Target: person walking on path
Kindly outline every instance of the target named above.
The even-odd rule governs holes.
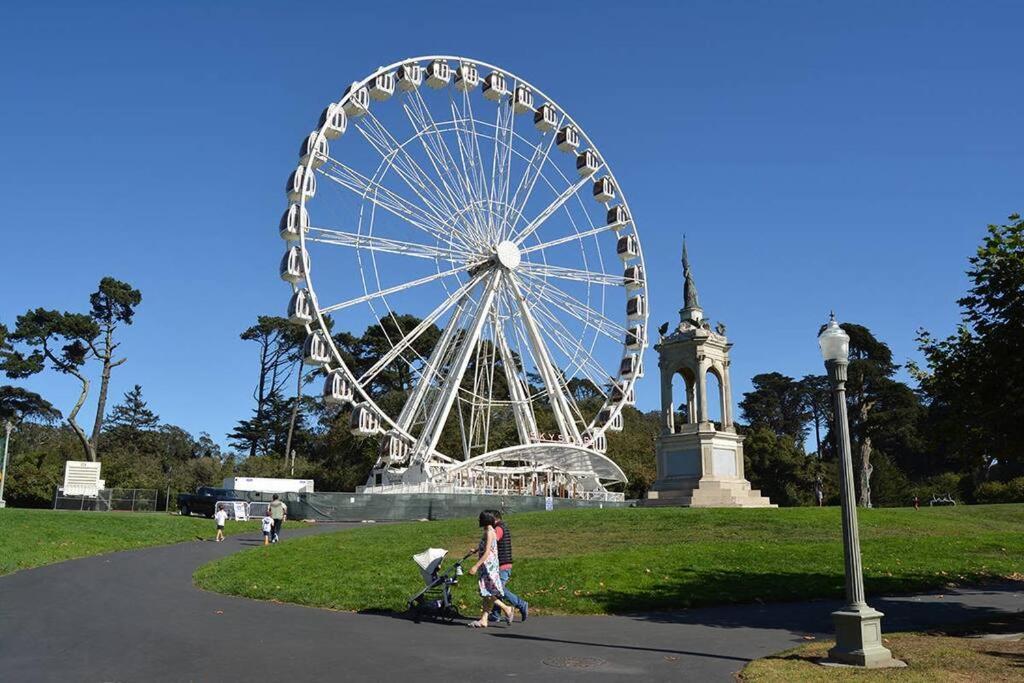
[[[224,540],[224,528],[228,515],[223,504],[218,504],[217,509],[214,515],[214,519],[216,524],[216,536],[215,541],[220,542]]]
[[[275,543],[279,541],[280,533],[284,522],[287,518],[287,507],[285,503],[279,499],[278,494],[274,494],[269,505],[269,514],[273,521],[273,530],[271,542]]]
[[[528,619],[528,602],[522,599],[510,591],[508,586],[512,573],[513,562],[512,541],[512,534],[503,520],[500,510],[488,510],[495,519],[495,529],[499,568],[499,574],[504,590],[504,601],[518,610],[522,621]],[[491,613],[490,620],[497,622],[501,617],[500,610],[496,606]]]
[[[270,517],[268,509],[261,521],[261,525],[263,536],[263,545],[269,545],[271,536],[274,526],[274,520]]]
[[[479,548],[479,559],[469,570],[470,575],[476,575],[479,570],[478,584],[482,601],[482,611],[480,619],[466,625],[475,628],[487,628],[490,611],[496,607],[501,610],[507,623],[511,626],[514,616],[514,611],[512,607],[505,604],[501,601],[503,594],[503,587],[499,573],[497,544],[495,528],[495,520],[493,514],[488,511],[482,511],[479,517],[479,526],[484,529],[484,535]]]

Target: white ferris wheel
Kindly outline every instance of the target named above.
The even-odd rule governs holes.
[[[299,163],[287,182],[288,205],[279,232],[288,245],[279,272],[294,288],[287,317],[308,330],[303,360],[325,370],[324,400],[349,409],[353,434],[380,437],[380,455],[364,490],[379,492],[448,491],[563,495],[578,498],[616,497],[604,487],[626,481],[624,473],[606,454],[607,432],[622,430],[622,407],[634,403],[634,383],[642,376],[648,306],[641,244],[622,190],[596,146],[568,113],[537,88],[506,70],[460,56],[423,56],[385,66],[349,86],[338,102],[329,104],[301,147]],[[346,345],[338,330],[373,329],[381,345],[372,356]]]

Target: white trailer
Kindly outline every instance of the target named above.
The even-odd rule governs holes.
[[[314,493],[314,481],[303,479],[268,478],[256,477],[230,477],[223,480],[223,489],[243,491],[252,491],[270,493],[286,493],[290,492],[303,493]]]

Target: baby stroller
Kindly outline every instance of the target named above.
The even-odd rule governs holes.
[[[417,624],[424,615],[448,622],[462,616],[452,601],[452,586],[457,585],[459,576],[463,575],[462,562],[475,553],[469,552],[448,569],[441,573],[441,565],[449,552],[445,549],[429,548],[421,553],[414,555],[413,559],[418,566],[425,585],[423,589],[408,600],[408,608]]]

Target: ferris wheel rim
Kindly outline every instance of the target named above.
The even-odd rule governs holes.
[[[556,108],[563,121],[573,126],[587,146],[603,160],[600,150],[586,132],[564,108],[542,90],[509,70],[484,61],[456,55],[422,55],[401,60],[375,70],[363,79],[355,81],[334,105],[341,107],[359,90],[379,76],[408,64],[421,64],[438,60],[494,70],[513,79]],[[399,425],[388,412],[380,408],[356,375],[346,364],[336,344],[319,303],[310,268],[306,268],[303,277],[306,292],[312,303],[314,320],[304,325],[308,334],[314,333],[314,322],[317,331],[322,331],[331,350],[332,360],[323,366],[328,370],[340,370],[353,381],[353,390],[359,394],[360,403],[371,405],[379,418],[386,422],[389,429],[411,440],[416,438]],[[618,195],[616,202],[627,210],[632,226],[631,234],[636,236],[636,264],[643,268],[645,264],[638,230],[625,193],[609,164],[604,163],[602,171],[613,183]],[[613,402],[609,396],[605,398],[601,411],[610,408],[613,416],[619,414],[626,403],[623,398]],[[622,371],[611,378],[623,392],[635,385],[637,378],[621,379]],[[585,429],[592,433],[605,433],[608,424],[598,425],[596,416]],[[298,241],[302,254],[308,254],[305,231],[300,231]],[[645,309],[637,322],[646,330],[650,308]],[[309,198],[303,193],[295,203],[304,211]],[[306,173],[315,172],[311,157],[304,165]],[[298,282],[292,282],[292,291],[299,290]],[[323,137],[324,127],[318,127],[316,132]],[[480,282],[472,277],[466,284]],[[645,282],[641,289],[648,291]],[[519,444],[526,447],[533,444]]]

